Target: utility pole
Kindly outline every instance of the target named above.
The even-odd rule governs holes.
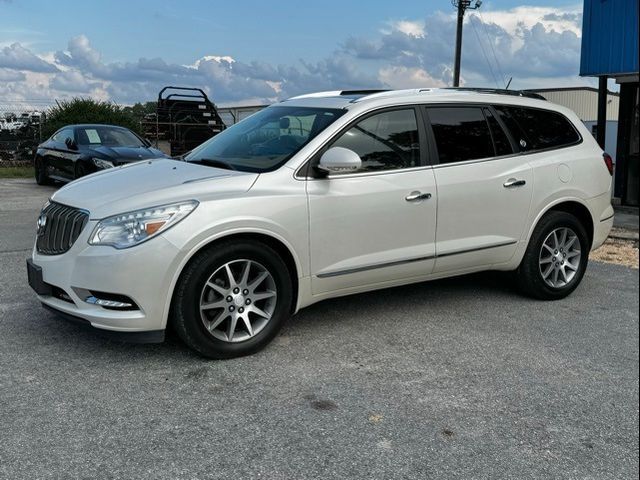
[[[457,8],[457,23],[456,38],[455,53],[454,70],[453,87],[459,87],[462,44],[462,38],[464,14],[467,9],[474,10],[481,7],[482,1],[480,0],[475,0],[474,6],[471,6],[472,0],[451,0],[452,5]]]

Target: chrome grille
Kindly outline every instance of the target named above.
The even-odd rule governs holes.
[[[38,223],[38,230],[36,246],[38,252],[45,255],[56,255],[64,253],[70,249],[86,225],[89,217],[88,213],[82,210],[57,203],[52,202],[42,210]]]

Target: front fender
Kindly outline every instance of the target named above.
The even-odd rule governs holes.
[[[191,238],[187,244],[180,246],[181,256],[173,271],[169,284],[163,312],[163,329],[167,324],[173,293],[179,278],[184,268],[193,257],[204,248],[215,242],[231,236],[242,234],[256,234],[266,236],[282,244],[289,252],[294,261],[298,279],[308,275],[308,261],[303,261],[293,239],[283,227],[267,219],[244,217],[239,217],[203,230]],[[172,241],[170,230],[164,236],[173,244],[178,239],[174,237]]]

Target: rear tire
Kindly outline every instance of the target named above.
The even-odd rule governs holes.
[[[184,269],[177,284],[172,302],[171,323],[182,340],[191,348],[208,358],[221,359],[238,357],[255,353],[268,344],[277,334],[290,315],[292,302],[292,281],[288,268],[277,252],[260,242],[249,240],[220,243],[196,255]]]
[[[567,212],[551,211],[544,215],[535,228],[522,261],[516,272],[516,278],[519,289],[522,293],[535,298],[545,300],[556,300],[564,298],[573,292],[581,282],[587,266],[590,248],[589,237],[584,227],[577,218]]]
[[[43,159],[37,157],[34,162],[34,171],[36,183],[39,185],[49,185],[51,182],[47,174],[46,169],[46,165]]]

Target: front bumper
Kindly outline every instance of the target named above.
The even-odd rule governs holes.
[[[94,226],[91,221],[68,252],[60,255],[41,255],[34,248],[30,262],[41,270],[41,280],[44,285],[38,288],[29,280],[43,305],[68,318],[79,319],[95,328],[124,333],[164,331],[170,302],[172,278],[180,262],[180,250],[161,236],[132,248],[120,250],[106,246],[89,246],[87,239]],[[109,294],[125,296],[133,300],[135,308],[127,309],[108,308],[86,301],[94,292],[105,292]],[[161,341],[160,335],[156,333],[156,341]]]
[[[131,343],[160,343],[164,341],[165,335],[165,330],[154,330],[134,332],[125,332],[94,328],[88,320],[63,312],[43,303],[43,307],[67,321],[78,325],[84,328],[87,328],[96,333],[100,336],[112,340],[121,341]]]

